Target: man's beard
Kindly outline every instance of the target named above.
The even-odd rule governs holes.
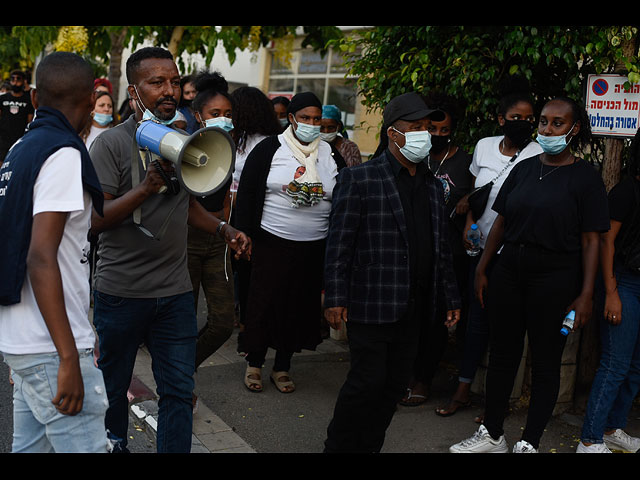
[[[171,120],[175,115],[177,108],[177,103],[173,97],[166,97],[159,99],[156,103],[156,107],[152,113],[159,119],[163,121]],[[163,113],[160,109],[160,105],[167,101],[171,102],[175,107],[171,113]]]

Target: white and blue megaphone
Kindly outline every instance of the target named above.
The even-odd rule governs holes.
[[[227,132],[217,127],[206,127],[199,130],[190,135],[186,135],[165,125],[157,123],[151,120],[147,120],[139,123],[136,129],[135,139],[140,149],[147,150],[164,159],[173,162],[180,185],[193,195],[203,197],[213,194],[226,184],[233,173],[235,162],[235,143]]]

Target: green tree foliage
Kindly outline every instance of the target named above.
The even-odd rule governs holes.
[[[206,65],[210,65],[218,45],[222,46],[231,64],[235,62],[237,53],[242,50],[256,51],[261,46],[266,46],[271,41],[285,38],[290,40],[299,34],[304,35],[303,47],[308,46],[325,53],[328,40],[335,40],[343,36],[338,27],[330,26],[134,26],[84,26],[82,33],[82,41],[73,42],[80,39],[70,38],[70,44],[84,45],[86,36],[86,46],[82,54],[92,65],[96,77],[108,77],[113,86],[115,98],[119,98],[119,85],[122,74],[123,53],[126,47],[135,48],[143,44],[150,44],[167,48],[173,53],[181,72],[190,72],[193,67],[183,54],[199,54],[204,58]],[[0,78],[8,78],[10,71],[15,68],[31,71],[38,56],[54,49],[60,32],[64,28],[60,26],[0,26]],[[293,43],[289,41],[276,43],[276,50],[286,58]]]
[[[85,26],[89,43],[83,55],[93,64],[96,76],[108,75],[115,87],[119,80],[121,73],[119,63],[125,47],[135,48],[144,43],[167,47],[174,55],[181,72],[189,71],[191,66],[186,64],[182,54],[201,54],[208,66],[212,62],[216,47],[221,44],[231,64],[235,62],[238,51],[245,50],[254,51],[274,40],[290,37],[300,34],[304,36],[302,47],[308,46],[325,53],[328,41],[338,39],[343,35],[336,26],[150,26],[133,26]],[[7,78],[10,71],[14,68],[31,69],[38,55],[51,49],[59,34],[61,26],[0,26],[0,73],[3,78]],[[113,61],[119,64],[113,66]]]
[[[342,37],[338,27],[330,26],[168,26],[163,26],[86,26],[90,39],[86,55],[108,62],[109,53],[113,47],[131,46],[133,48],[145,42],[169,48],[173,41],[172,52],[176,54],[201,54],[208,65],[212,60],[216,46],[221,42],[232,64],[235,62],[238,50],[255,49],[260,46],[266,46],[270,41],[299,33],[304,36],[303,47],[307,45],[324,52],[328,41]],[[15,66],[23,62],[31,62],[57,39],[60,26],[0,26],[0,61],[2,66],[9,65]],[[113,35],[123,30],[127,32],[121,39],[123,45],[112,45]]]
[[[579,101],[585,98],[584,86],[588,74],[618,71],[627,74],[631,82],[638,82],[637,30],[633,27],[591,26],[546,26],[378,26],[334,42],[344,52],[350,75],[354,75],[365,106],[372,111],[381,110],[392,97],[411,90],[423,93],[438,91],[454,96],[462,103],[464,114],[458,129],[460,142],[471,149],[479,138],[498,133],[496,113],[499,98],[498,89],[501,79],[518,73],[529,81],[539,109],[546,100],[558,95],[567,95]],[[625,52],[623,45],[635,44],[631,54]]]

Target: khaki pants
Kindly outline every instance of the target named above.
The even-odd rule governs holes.
[[[230,251],[226,251],[226,244],[218,235],[214,235],[189,227],[188,236],[188,266],[194,290],[195,303],[197,308],[200,289],[202,286],[207,304],[207,325],[199,334],[196,352],[196,368],[207,358],[218,350],[231,335],[233,331],[234,315],[234,292],[233,277],[230,258]]]

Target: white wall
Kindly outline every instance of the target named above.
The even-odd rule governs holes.
[[[249,86],[260,87],[264,70],[263,66],[266,59],[266,49],[262,48],[257,52],[238,51],[235,62],[231,65],[227,54],[221,43],[216,49],[211,63],[208,67],[209,71],[219,71],[229,83],[235,83],[244,84]],[[126,67],[126,61],[132,52],[128,47],[123,53],[122,70],[122,76],[120,82],[120,99],[115,103],[119,106],[126,97],[128,84],[125,73]],[[205,63],[202,55],[190,55],[184,54],[183,57],[187,65],[194,65],[193,70],[199,70],[205,68]],[[179,72],[182,74],[188,74],[193,72]],[[141,48],[147,45],[143,45],[137,48]]]
[[[238,51],[233,65],[230,64],[227,53],[220,44],[216,49],[211,63],[209,67],[209,71],[219,71],[225,78],[228,82],[244,84],[250,86],[259,87],[261,83],[263,72],[263,68],[266,57],[266,50],[262,47],[258,52]],[[191,59],[197,61],[200,69],[206,67],[201,58],[192,56]],[[185,58],[190,57],[185,54]]]

